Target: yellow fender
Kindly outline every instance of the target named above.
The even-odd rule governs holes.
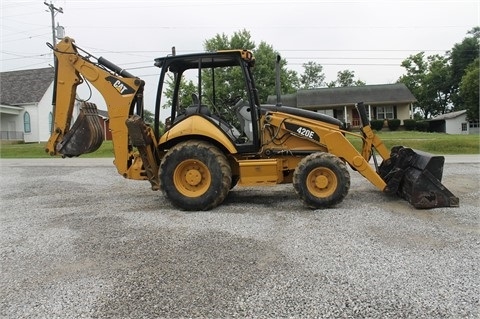
[[[205,118],[199,115],[193,115],[175,125],[162,136],[159,141],[160,145],[172,140],[182,137],[191,135],[202,136],[215,140],[222,145],[228,150],[231,155],[237,153],[236,147],[231,141],[223,132],[223,131],[214,124]]]

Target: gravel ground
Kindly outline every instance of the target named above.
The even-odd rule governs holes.
[[[54,159],[50,160],[1,160],[0,256],[1,260],[0,316],[4,318],[352,318],[480,318],[479,234],[480,162],[446,163],[443,183],[460,198],[460,208],[440,208],[429,210],[414,210],[406,201],[385,196],[358,174],[352,171],[352,185],[348,196],[337,208],[313,211],[304,208],[289,184],[268,188],[234,188],[222,206],[207,212],[184,212],[174,209],[159,192],[151,192],[148,182],[125,180],[117,174],[110,160]]]

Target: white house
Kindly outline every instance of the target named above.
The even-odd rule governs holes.
[[[53,93],[54,69],[50,67],[48,68],[34,69],[6,72],[0,73],[0,140],[5,141],[22,141],[26,143],[37,142],[44,142],[48,140],[50,136],[52,124],[52,103]],[[74,119],[78,114],[78,106],[76,105],[74,109]]]
[[[52,102],[54,71],[54,68],[44,68],[40,69],[34,69],[17,71],[5,72],[0,73],[0,85],[1,89],[0,102],[0,128],[2,140],[17,140],[27,142],[38,142],[48,140],[52,121]]]
[[[479,124],[477,120],[477,122],[467,121],[467,110],[461,110],[440,115],[428,120],[430,123],[430,131],[441,132],[451,134],[479,134]]]

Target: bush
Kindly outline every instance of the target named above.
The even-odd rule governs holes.
[[[407,131],[411,131],[415,130],[416,124],[416,120],[412,119],[405,119],[404,121],[403,119],[404,126]]]
[[[429,122],[425,121],[418,121],[417,123],[416,121],[416,126],[415,126],[417,131],[426,132],[428,131],[429,127]]]
[[[387,121],[388,125],[388,126],[391,131],[395,131],[399,128],[401,121],[402,120],[396,119],[390,119]]]
[[[370,123],[370,125],[372,129],[377,131],[381,131],[381,128],[382,130],[384,124],[384,120],[371,120]]]

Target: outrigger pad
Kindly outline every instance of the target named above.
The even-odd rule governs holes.
[[[71,128],[64,136],[61,142],[58,143],[56,148],[59,153],[67,157],[75,157],[84,154],[96,151],[101,145],[104,139],[103,129],[100,122],[96,105],[93,103],[83,102],[80,111],[79,115]]]
[[[444,160],[443,156],[434,155],[402,146],[396,146],[392,148],[390,158],[382,163],[379,168],[378,172],[382,178],[387,184],[385,191],[390,194],[396,194],[406,200],[416,208],[425,209],[439,207],[459,207],[459,199],[455,196],[441,183],[443,172]]]

